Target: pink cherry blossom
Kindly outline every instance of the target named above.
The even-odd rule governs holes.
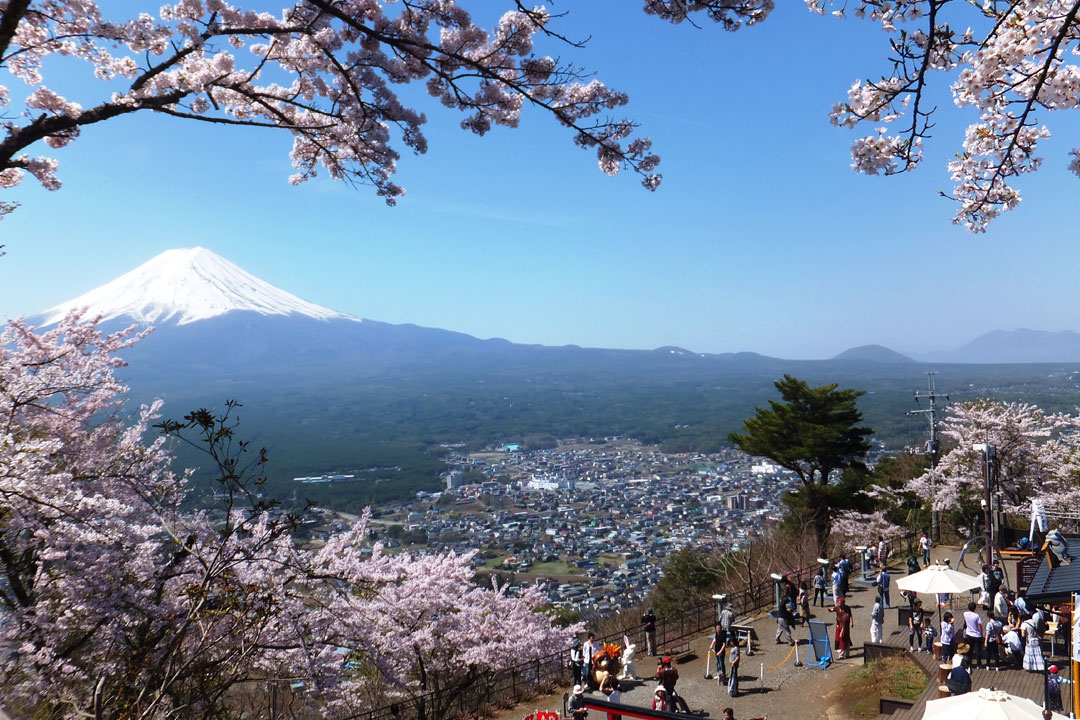
[[[555,629],[540,608],[545,596],[538,586],[529,586],[519,598],[473,584],[470,554],[393,555],[366,546],[367,516],[314,551],[298,547],[292,537],[293,519],[248,492],[242,466],[258,472],[264,458],[236,439],[235,403],[218,415],[200,410],[154,434],[161,403],[142,407],[132,422],[122,420],[123,389],[112,373],[123,364],[115,355],[139,339],[131,330],[105,336],[75,313],[42,335],[18,321],[0,333],[0,598],[0,695],[8,707],[47,709],[51,717],[156,718],[269,715],[278,710],[267,705],[303,686],[305,702],[317,716],[331,718],[368,710],[381,698],[419,696],[436,688],[449,699],[504,666],[564,649],[574,628]],[[169,445],[179,438],[203,445],[217,474],[215,503],[200,502],[187,474],[172,473]],[[197,4],[187,3],[178,12],[195,12]]]

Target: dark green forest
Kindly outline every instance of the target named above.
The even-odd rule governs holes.
[[[545,436],[632,437],[673,452],[714,450],[726,444],[726,439],[757,407],[777,397],[773,382],[787,371],[814,385],[832,383],[867,391],[858,404],[877,441],[894,450],[925,442],[926,419],[906,413],[917,408],[912,391],[926,389],[926,370],[937,370],[937,388],[956,402],[982,397],[1033,402],[1048,410],[1074,411],[1080,403],[1077,382],[1080,365],[960,365],[882,364],[847,362],[802,362],[762,359],[758,366],[716,372],[692,363],[646,372],[629,366],[625,372],[555,369],[484,367],[450,373],[393,371],[355,380],[329,391],[320,382],[268,385],[240,380],[218,387],[200,387],[197,394],[176,389],[168,393],[166,413],[178,416],[193,408],[234,399],[241,401],[241,433],[256,446],[267,446],[269,458],[267,493],[284,500],[310,500],[348,512],[410,496],[418,490],[437,490],[447,451],[441,444],[463,442],[471,449]],[[354,482],[313,485],[294,483],[292,477],[342,472],[359,476]],[[181,451],[178,462],[197,466],[198,457]]]

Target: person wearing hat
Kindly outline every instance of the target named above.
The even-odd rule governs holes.
[[[568,701],[567,708],[570,713],[573,720],[584,720],[587,714],[587,710],[584,703],[584,689],[581,684],[576,684],[573,688],[571,696]]]
[[[669,701],[666,690],[662,685],[658,685],[655,690],[652,702],[652,709],[668,712],[672,711],[669,704]]]
[[[681,707],[682,711],[689,714],[689,709],[684,700],[680,697],[676,691],[676,687],[679,677],[678,670],[672,667],[671,658],[665,656],[660,659],[655,678],[658,682],[658,685],[665,689],[668,704],[672,712],[677,712],[676,708]]]
[[[580,638],[575,637],[571,642],[570,651],[570,658],[569,662],[575,685],[580,685],[582,680],[583,653],[582,648],[582,644]]]
[[[1061,692],[1061,680],[1058,675],[1059,669],[1057,665],[1052,665],[1048,668],[1047,685],[1047,696],[1049,709],[1053,711],[1063,711],[1063,706]]]

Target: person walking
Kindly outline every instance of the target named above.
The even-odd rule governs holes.
[[[785,593],[782,597],[776,614],[777,620],[777,628],[775,636],[775,642],[779,645],[782,641],[782,637],[786,638],[786,642],[791,645],[796,645],[792,635],[791,628],[794,622],[794,610],[791,598],[789,594]]]
[[[871,612],[870,621],[870,638],[872,643],[879,644],[883,642],[883,626],[885,614],[882,600],[882,596],[878,594]]]
[[[925,531],[921,535],[919,542],[919,547],[922,557],[924,567],[929,567],[930,561],[932,542]]]
[[[820,607],[825,607],[826,581],[826,569],[824,566],[820,568],[818,573],[814,576],[813,581],[814,596],[813,601],[814,605],[818,606],[820,600]]]
[[[656,617],[652,608],[650,606],[642,616],[641,621],[644,632],[647,655],[652,656],[656,656],[656,635],[655,631],[656,625]]]
[[[876,579],[876,583],[879,589],[879,593],[883,599],[887,609],[891,609],[890,591],[891,585],[891,576],[883,565]]]
[[[841,592],[843,579],[843,573],[838,563],[832,575],[831,580],[832,590],[834,605],[839,603],[839,600],[843,597],[843,593]]]

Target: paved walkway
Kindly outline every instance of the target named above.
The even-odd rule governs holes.
[[[797,625],[794,631],[801,665],[796,667],[796,654],[787,643],[775,644],[776,620],[763,615],[752,618],[739,617],[740,625],[750,621],[759,637],[752,656],[743,651],[740,674],[740,696],[732,699],[716,679],[707,680],[703,678],[710,636],[705,634],[691,640],[691,653],[675,665],[681,675],[677,688],[693,712],[707,713],[711,718],[721,718],[724,707],[732,707],[737,718],[768,717],[772,720],[805,720],[809,717],[839,717],[840,713],[825,706],[824,698],[843,681],[849,671],[863,664],[860,644],[869,636],[869,615],[874,596],[867,584],[853,583],[848,598],[855,620],[853,636],[856,645],[849,660],[835,660],[827,670],[806,667],[809,636],[807,628]],[[623,682],[623,703],[650,708],[656,683],[652,678],[656,668],[656,658],[639,655],[636,661],[637,674],[645,680],[638,682]],[[535,710],[562,710],[562,695],[570,689],[566,688],[556,694],[537,698],[495,715],[495,720],[519,720]],[[834,615],[819,607],[811,607],[812,619],[827,622],[831,639]],[[594,695],[602,700],[600,692]]]

